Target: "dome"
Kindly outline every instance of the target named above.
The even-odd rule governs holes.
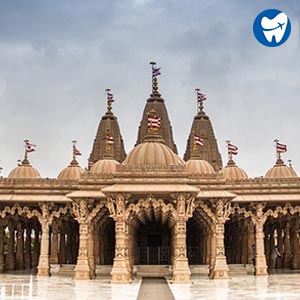
[[[103,159],[96,162],[91,169],[90,172],[94,174],[111,174],[116,172],[116,166],[120,164],[120,163],[115,160],[111,158],[112,159]]]
[[[69,166],[63,169],[59,174],[57,178],[59,179],[57,180],[75,180],[80,178],[81,174],[83,174],[85,171],[82,167],[81,168],[76,160],[77,159],[73,159]]]
[[[169,148],[159,136],[149,136],[151,135],[145,137],[145,142],[137,145],[128,155],[122,164],[122,165],[127,166],[133,167],[142,166],[179,166],[184,167],[184,161],[180,158]]]
[[[248,179],[248,175],[247,174],[242,168],[238,167],[232,159],[230,160],[229,160],[226,167],[219,171],[220,175],[221,173],[225,179],[230,180],[241,180]]]
[[[31,166],[29,161],[25,158],[19,166],[14,169],[9,173],[8,178],[41,178],[41,177],[37,169],[36,169]]]
[[[187,161],[185,166],[188,173],[193,174],[210,175],[215,174],[215,171],[211,164],[205,160],[195,159],[191,159]]]
[[[297,177],[297,175],[295,171],[292,168],[285,165],[282,159],[278,159],[276,163],[272,168],[268,170],[265,176],[267,178],[284,178]]]

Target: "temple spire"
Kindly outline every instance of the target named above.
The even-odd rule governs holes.
[[[203,146],[197,148],[197,155],[200,159],[208,161],[212,165],[216,171],[222,170],[222,160],[221,155],[219,151],[212,124],[208,116],[205,114],[204,109],[203,101],[207,100],[206,99],[206,94],[202,93],[199,88],[195,89],[196,93],[197,105],[197,113],[194,118],[193,121],[188,139],[186,149],[184,156],[184,160],[187,161],[191,158],[195,157],[194,145],[193,143],[195,135],[201,137],[203,142]]]
[[[161,68],[156,67],[156,62],[149,62],[152,67],[152,90],[150,96],[147,100],[143,113],[142,119],[139,127],[138,136],[137,140],[136,145],[144,142],[145,138],[148,134],[148,111],[155,110],[157,116],[159,116],[161,125],[157,130],[157,134],[161,136],[161,137],[165,142],[167,146],[173,150],[177,155],[177,148],[175,143],[173,137],[172,127],[170,122],[166,106],[165,105],[164,100],[158,90],[158,83],[157,78],[161,73]]]
[[[107,111],[101,119],[98,128],[96,136],[94,140],[92,151],[88,160],[89,168],[96,162],[108,156],[108,155],[119,162],[121,162],[125,159],[126,155],[123,140],[121,135],[117,117],[113,114],[112,109],[112,104],[115,100],[113,94],[111,93],[111,89],[106,89]],[[108,133],[111,139],[112,137],[113,143],[109,145],[107,143],[107,135]],[[109,146],[109,152],[107,151]]]

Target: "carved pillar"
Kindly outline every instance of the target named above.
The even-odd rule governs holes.
[[[65,247],[66,249],[65,234],[65,230],[64,226],[65,222],[61,221],[60,223],[59,230],[59,263],[61,264],[65,264],[66,262],[66,255]]]
[[[216,231],[215,224],[212,224],[211,233],[211,240],[210,238],[211,244],[210,260],[209,265],[209,278],[213,279],[213,272],[215,263],[216,253]]]
[[[29,223],[27,223],[26,230],[25,247],[25,252],[24,256],[25,260],[25,269],[27,270],[31,269],[32,264],[31,263],[32,259],[31,250],[31,239],[32,225]]]
[[[88,257],[90,269],[90,278],[96,278],[95,266],[94,249],[94,231],[93,224],[90,224],[88,230]]]
[[[283,268],[283,254],[284,250],[283,245],[283,238],[282,225],[280,219],[278,222],[277,232],[278,250],[281,256],[277,258],[277,267],[279,268]]]
[[[80,200],[79,203],[75,202],[73,204],[73,211],[76,217],[76,219],[79,224],[79,248],[76,267],[75,268],[75,275],[74,279],[79,279],[81,280],[90,279],[91,271],[90,267],[88,253],[89,255],[89,247],[88,238],[89,232],[88,215],[89,215],[88,211],[87,202],[84,200]]]
[[[290,220],[288,220],[285,225],[284,232],[284,268],[291,268],[292,260],[291,250],[290,237],[290,229],[291,225],[290,224]]]
[[[127,283],[131,282],[131,273],[129,268],[128,259],[128,250],[126,245],[127,239],[128,231],[126,227],[125,202],[123,195],[117,195],[115,202],[112,198],[108,198],[108,206],[110,213],[110,215],[114,218],[115,222],[115,254],[112,271],[111,270],[112,279],[111,283]]]
[[[254,229],[254,225],[251,219],[249,217],[247,220],[248,227],[247,225],[248,234],[247,245],[248,250],[247,255],[247,263],[249,264],[253,264],[255,258],[254,255],[255,244]]]
[[[178,283],[189,283],[190,281],[190,275],[191,273],[189,268],[187,256],[186,241],[186,221],[183,219],[179,219],[178,221],[177,219],[175,226],[176,242],[175,257],[173,267],[173,282]]]
[[[262,276],[267,275],[267,266],[264,248],[264,237],[263,226],[266,220],[266,218],[264,215],[263,210],[264,206],[261,202],[255,205],[256,210],[256,214],[253,220],[255,224],[255,230],[256,252],[256,256],[255,275],[258,276]]]
[[[42,217],[39,217],[39,221],[41,225],[42,232],[41,241],[40,255],[39,258],[38,271],[37,275],[40,276],[50,276],[50,268],[49,253],[50,237],[49,233],[50,229],[49,212],[49,206],[45,203],[41,205]]]
[[[15,269],[15,256],[14,252],[15,238],[15,228],[12,220],[10,220],[8,226],[9,233],[7,249],[6,262],[6,269],[7,271],[11,271]]]
[[[24,231],[23,224],[19,221],[17,225],[17,236],[16,255],[16,268],[17,270],[21,270],[24,269]]]
[[[53,264],[58,264],[58,224],[55,220],[52,224],[52,237],[51,246],[50,259],[50,263]]]
[[[34,242],[32,258],[32,268],[36,269],[38,264],[40,249],[40,230],[38,224],[35,224],[34,227]]]
[[[293,244],[292,242],[293,248],[293,253],[292,268],[295,269],[299,269],[300,267],[300,255],[299,236],[299,221],[297,218],[294,223],[292,229],[292,236]]]
[[[4,226],[1,222],[0,220],[0,273],[3,273],[4,271],[4,248],[3,250],[4,244]]]
[[[214,265],[213,264],[212,277],[214,279],[224,279],[229,278],[229,269],[227,263],[225,254],[224,239],[224,225],[228,216],[228,206],[224,205],[224,204],[223,200],[218,200],[215,206],[216,210],[215,214],[216,216],[215,222],[216,240],[216,253]]]
[[[211,243],[212,235],[210,231],[211,230],[206,230],[206,254],[204,263],[207,264],[209,264],[211,255]]]
[[[95,224],[94,235],[94,253],[95,263],[96,265],[100,265],[101,261],[100,260],[100,242],[99,240],[100,236],[99,227],[99,223],[97,223]]]

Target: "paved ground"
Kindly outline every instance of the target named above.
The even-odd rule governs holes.
[[[5,300],[12,299],[7,297],[11,291],[12,284],[15,284],[15,292],[21,295],[21,284],[27,284],[24,287],[24,293],[28,295],[30,279],[32,279],[32,296],[31,300],[124,300],[145,300],[149,299],[170,300],[174,298],[161,279],[155,283],[153,279],[144,281],[141,287],[141,279],[135,280],[132,284],[124,285],[110,285],[108,276],[88,281],[75,281],[71,278],[54,276],[50,277],[40,277],[17,274],[0,274],[0,299]],[[276,300],[300,300],[300,270],[296,272],[291,271],[286,273],[269,275],[268,277],[255,277],[250,275],[246,276],[234,277],[228,280],[210,280],[205,276],[193,276],[191,285],[182,285],[168,284],[176,300]],[[150,291],[150,298],[146,298],[148,297]]]
[[[173,300],[175,299],[168,285],[167,281],[163,278],[143,278],[141,286],[139,291],[137,300]]]

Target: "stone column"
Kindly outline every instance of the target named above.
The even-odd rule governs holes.
[[[53,264],[58,264],[58,224],[55,220],[52,224],[52,237],[51,246],[50,259],[50,263]]]
[[[90,269],[90,278],[96,278],[95,264],[94,249],[94,231],[93,224],[90,224],[88,230],[88,257]]]
[[[31,234],[32,228],[31,224],[27,223],[26,230],[25,247],[25,255],[24,253],[25,261],[25,269],[27,270],[31,269],[32,264],[31,263],[32,259],[31,250]]]
[[[285,225],[284,232],[284,260],[283,265],[284,263],[284,268],[291,268],[292,260],[291,250],[290,239],[290,229],[291,225],[290,224],[290,220],[288,220]]]
[[[249,264],[253,264],[254,254],[255,243],[254,232],[254,225],[251,219],[249,217],[247,220],[248,227],[247,225],[247,234],[248,232],[247,241],[247,249],[248,247],[247,256],[247,263]]]
[[[6,269],[7,271],[11,271],[15,269],[15,256],[14,252],[15,238],[15,228],[13,223],[10,219],[8,226],[9,234],[7,247],[6,264]]]
[[[263,276],[267,275],[267,266],[265,254],[264,243],[264,237],[263,226],[266,220],[266,217],[265,217],[263,212],[264,206],[261,202],[255,205],[256,210],[256,214],[253,220],[255,224],[255,230],[256,252],[256,256],[255,275],[258,276]]]
[[[212,235],[210,231],[211,230],[206,230],[207,234],[206,235],[206,254],[204,263],[207,264],[211,263],[210,262],[211,252],[211,243]]]
[[[99,229],[99,225],[98,221],[95,225],[94,234],[94,253],[95,263],[96,265],[100,265],[101,261],[100,260],[100,239],[99,241],[100,235]]]
[[[90,225],[88,222],[88,216],[89,214],[86,200],[80,200],[79,203],[75,202],[73,204],[73,209],[76,219],[79,224],[79,250],[77,259],[77,263],[75,269],[75,275],[74,279],[86,280],[91,278],[91,271],[89,261],[89,247],[88,236],[90,231],[89,227]]]
[[[0,224],[0,273],[3,273],[4,271],[4,266],[5,268],[4,261],[4,247],[3,249],[4,243],[4,226],[1,222]]]
[[[191,272],[190,271],[187,257],[186,240],[186,221],[183,219],[179,218],[176,222],[175,227],[176,243],[175,255],[173,267],[173,277],[172,279],[174,283],[190,283],[190,276]]]
[[[36,223],[34,226],[34,244],[32,256],[32,268],[36,269],[38,264],[39,255],[40,251],[40,236],[39,238],[40,231],[39,227]]]
[[[46,220],[42,220],[41,223],[42,232],[41,243],[40,254],[39,258],[38,271],[37,275],[40,276],[50,276],[50,271],[49,252],[49,233],[50,225],[48,221]]]
[[[212,279],[213,279],[213,271],[215,263],[216,253],[216,229],[214,224],[213,223],[211,230],[210,229],[211,235],[210,241],[211,243],[211,250],[210,254],[209,269],[209,278]]]
[[[65,256],[66,251],[65,250],[66,246],[65,237],[65,233],[64,222],[61,222],[59,228],[59,263],[61,264],[65,264],[66,262],[66,254]]]
[[[24,229],[22,223],[19,221],[17,225],[17,237],[16,256],[16,268],[17,270],[21,270],[24,269]]]
[[[299,236],[299,220],[297,219],[294,223],[292,229],[292,236],[293,244],[292,242],[293,248],[293,253],[292,268],[295,269],[300,269],[300,255]]]
[[[225,254],[224,239],[224,225],[226,221],[228,212],[226,207],[224,204],[223,200],[218,200],[215,206],[216,207],[216,211],[215,213],[216,217],[215,221],[216,243],[216,248],[215,259],[212,272],[212,278],[215,279],[225,279],[229,278],[229,269],[227,263]]]

